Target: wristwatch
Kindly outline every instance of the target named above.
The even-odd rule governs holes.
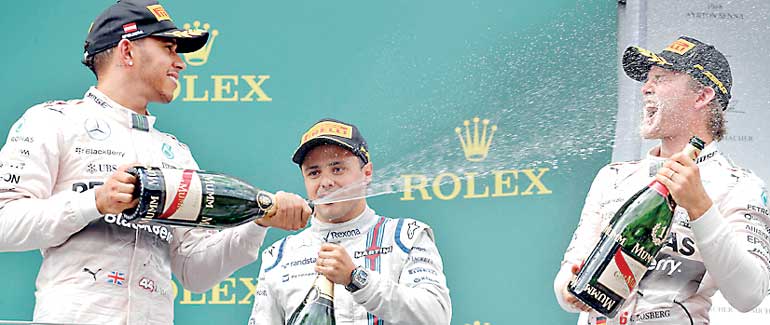
[[[351,272],[351,282],[347,285],[345,287],[346,290],[353,293],[363,288],[367,285],[368,281],[368,277],[369,275],[367,270],[363,267],[359,266]]]

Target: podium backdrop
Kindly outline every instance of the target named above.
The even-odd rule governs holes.
[[[290,158],[304,129],[323,116],[357,123],[369,142],[376,175],[404,192],[376,197],[368,202],[380,214],[393,217],[413,217],[432,224],[443,259],[453,304],[453,324],[571,324],[578,318],[560,310],[552,293],[552,281],[578,218],[584,197],[595,172],[610,159],[617,103],[616,2],[608,1],[557,0],[367,1],[171,1],[163,2],[176,24],[208,29],[212,35],[206,49],[182,57],[187,64],[174,101],[168,105],[151,105],[150,111],[159,117],[158,128],[172,133],[189,145],[202,168],[234,175],[267,190],[304,193],[301,174]],[[4,101],[0,116],[0,128],[4,134],[29,106],[48,100],[80,98],[96,78],[80,63],[85,36],[92,19],[113,1],[31,1],[6,3],[0,21],[2,40],[0,85]],[[203,295],[176,288],[176,324],[245,324],[250,313],[259,261],[242,269]],[[0,319],[31,320],[36,278],[41,258],[39,251],[0,254]],[[288,232],[270,230],[265,247]],[[484,131],[493,136],[488,145],[479,138]],[[480,117],[476,134],[473,117]],[[464,147],[458,137],[471,140]]]

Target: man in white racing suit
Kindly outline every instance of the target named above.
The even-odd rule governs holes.
[[[451,317],[451,303],[441,260],[431,229],[427,224],[411,219],[393,219],[377,215],[367,204],[365,197],[353,200],[328,204],[317,204],[311,227],[294,236],[289,236],[275,243],[263,252],[260,274],[249,324],[285,324],[301,303],[312,286],[317,274],[322,274],[334,283],[334,312],[337,324],[449,324]],[[304,135],[292,161],[301,166],[308,197],[314,200],[334,197],[342,192],[344,197],[361,197],[371,179],[372,167],[366,143],[356,127],[350,124],[330,119],[323,119],[311,127]]]
[[[282,193],[276,198],[279,208],[275,218],[220,231],[127,223],[119,213],[137,205],[132,196],[134,177],[124,171],[134,163],[167,168],[199,169],[188,148],[173,136],[154,129],[155,118],[147,113],[148,102],[170,102],[179,72],[185,68],[177,52],[194,51],[205,44],[207,35],[201,32],[177,30],[159,3],[123,1],[110,7],[95,20],[86,43],[85,63],[97,74],[98,85],[89,89],[81,100],[47,102],[30,108],[12,127],[0,155],[0,251],[20,251],[40,249],[43,259],[36,283],[34,321],[86,324],[173,324],[174,293],[177,289],[171,279],[172,271],[184,287],[195,292],[206,291],[237,269],[256,260],[268,225],[297,230],[303,227],[311,211],[297,195]]]
[[[622,59],[627,76],[643,82],[644,114],[641,124],[641,136],[650,139],[660,139],[661,144],[650,151],[642,161],[613,163],[600,170],[588,193],[579,223],[554,282],[555,295],[562,308],[570,312],[588,311],[588,324],[708,324],[712,295],[718,290],[735,309],[746,312],[760,304],[770,289],[770,267],[768,249],[770,242],[770,219],[767,206],[767,190],[765,184],[750,171],[739,168],[718,150],[716,143],[725,133],[723,111],[728,105],[732,80],[727,59],[713,47],[690,37],[681,37],[658,54],[636,47],[628,47]],[[624,202],[655,178],[667,186],[677,204],[670,237],[631,296],[614,319],[609,319],[586,306],[567,291],[568,284],[600,238],[601,232]],[[695,162],[680,152],[692,135],[696,135],[708,143]]]

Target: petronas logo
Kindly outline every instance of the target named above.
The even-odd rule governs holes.
[[[459,137],[463,151],[467,160],[473,162],[479,162],[485,160],[488,154],[489,150],[494,134],[497,129],[497,125],[489,125],[490,121],[487,119],[482,120],[478,117],[474,117],[472,120],[473,124],[472,131],[470,125],[472,121],[466,120],[463,122],[464,128],[464,134],[463,132],[463,128],[459,127],[455,128],[455,132]],[[478,125],[481,120],[481,126]]]
[[[209,23],[204,23],[202,26],[203,27],[202,31],[209,31],[210,34],[209,39],[205,46],[198,50],[194,52],[188,53],[183,53],[184,58],[187,64],[191,66],[201,66],[207,63],[210,54],[215,40],[219,33],[217,29],[210,30],[212,29]],[[183,29],[201,30],[201,23],[200,21],[194,21],[192,25],[186,22],[183,26]]]

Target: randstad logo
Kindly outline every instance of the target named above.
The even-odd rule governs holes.
[[[209,32],[209,39],[206,45],[197,51],[181,54],[189,69],[182,72],[181,79],[177,81],[177,87],[174,91],[174,100],[179,99],[185,102],[269,102],[273,100],[263,89],[265,80],[270,79],[270,75],[211,75],[207,77],[196,74],[194,67],[200,67],[206,65],[211,57],[218,37],[220,33],[218,29],[213,29],[209,23],[203,23],[195,21],[191,24],[187,23],[183,25],[184,29],[200,30]]]
[[[538,168],[534,169],[512,169],[492,170],[484,173],[492,176],[477,179],[479,172],[465,172],[461,175],[451,172],[443,172],[431,179],[421,174],[405,174],[400,176],[404,182],[404,188],[403,195],[400,200],[410,201],[415,200],[431,200],[435,197],[441,200],[453,200],[463,193],[462,199],[471,199],[552,194],[551,190],[547,188],[542,179],[549,170],[548,168]],[[471,120],[465,120],[463,124],[464,128],[458,127],[455,130],[466,160],[473,163],[484,161],[488,157],[494,134],[499,128],[495,125],[491,125],[489,120],[475,117]]]

